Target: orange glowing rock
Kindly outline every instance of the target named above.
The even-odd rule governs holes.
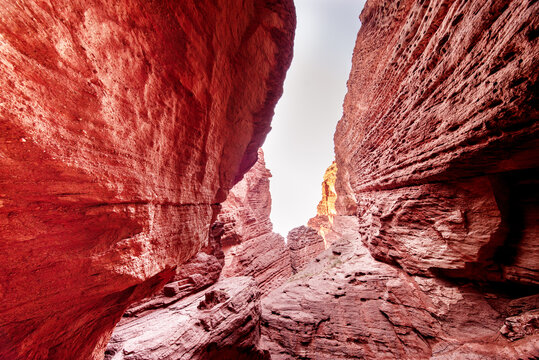
[[[335,183],[337,176],[337,166],[334,160],[331,165],[327,168],[323,177],[322,188],[322,198],[317,207],[317,215],[309,220],[308,226],[318,231],[318,232],[324,239],[326,247],[328,247],[326,236],[329,232],[332,226],[334,217],[337,213],[335,205],[337,199],[337,195],[335,187]]]

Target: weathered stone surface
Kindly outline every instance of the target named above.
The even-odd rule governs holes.
[[[271,293],[263,299],[262,341],[260,346],[270,351],[273,360],[302,358],[309,359],[332,359],[375,358],[382,354],[389,358],[425,358],[429,351],[428,345],[424,344],[420,337],[434,337],[439,330],[438,324],[427,310],[424,298],[418,298],[418,293],[404,274],[391,266],[374,260],[358,240],[357,232],[352,230],[334,244],[305,269],[294,275],[289,283]],[[353,229],[354,218],[348,219],[335,219]],[[396,333],[391,322],[402,325]],[[411,330],[420,329],[418,333]]]
[[[512,340],[517,340],[525,337],[529,335],[539,334],[539,308],[531,311],[525,312],[517,316],[510,317],[506,319],[502,328],[500,331],[503,335]]]
[[[322,188],[322,198],[317,206],[317,213],[315,217],[309,219],[308,226],[318,231],[319,234],[327,241],[326,236],[329,232],[333,223],[333,218],[337,213],[335,205],[337,198],[335,183],[337,176],[337,167],[334,161],[326,170],[323,177]]]
[[[52,3],[23,0],[0,3],[0,311],[0,359],[76,359],[100,358],[111,330],[129,304],[155,291],[174,275],[174,268],[195,254],[204,243],[215,212],[211,205],[224,201],[228,190],[256,160],[256,150],[264,140],[291,56],[294,21],[292,1],[157,1],[56,1]]]
[[[278,234],[272,232],[246,241],[232,247],[227,250],[227,255],[225,266],[222,273],[222,277],[243,276],[253,276],[260,287],[261,291],[264,295],[273,289],[281,285],[292,273],[292,269],[290,263],[290,257],[283,237]]]
[[[467,264],[477,263],[481,261],[481,256],[494,255],[489,253],[482,254],[481,250],[488,245],[499,240],[502,220],[490,183],[487,178],[483,177],[459,183],[437,183],[406,187],[392,190],[365,192],[361,193],[361,203],[359,215],[360,222],[359,228],[374,257],[389,263],[399,263],[407,272],[424,274],[435,269],[465,269]]]
[[[362,24],[356,45],[343,115],[335,134],[337,215],[354,215],[348,217],[336,216],[330,234],[333,244],[282,287],[263,298],[262,348],[269,350],[273,359],[523,359],[539,357],[536,296],[539,279],[537,169],[539,165],[539,132],[537,86],[539,71],[538,20],[539,3],[535,1],[463,0],[401,1],[369,0],[361,16]]]
[[[222,269],[222,264],[213,256],[202,252],[198,254],[185,265],[189,268],[198,268],[190,274],[178,280],[170,281],[166,283],[161,291],[154,295],[136,302],[129,307],[125,312],[123,316],[140,316],[141,313],[158,308],[165,307],[185,297],[195,293],[215,283],[219,278],[220,273]],[[174,276],[177,277],[176,273]]]
[[[357,221],[354,217],[336,216],[333,229],[339,232],[339,238],[312,263],[292,277],[290,281],[264,298],[262,302],[262,331],[261,348],[270,351],[273,360],[292,359],[429,359],[475,358],[479,359],[530,358],[539,354],[539,335],[529,334],[522,339],[512,342],[498,335],[508,309],[519,311],[515,301],[512,307],[507,294],[487,292],[470,282],[453,283],[435,278],[412,277],[397,267],[375,260],[362,244],[356,231]],[[534,304],[534,297],[521,299],[520,310]]]
[[[173,278],[164,286],[162,290],[151,296],[134,303],[127,309],[123,315],[124,317],[141,316],[148,311],[160,308],[164,308],[177,301],[202,290],[217,282],[220,276],[224,263],[224,255],[221,248],[220,241],[220,237],[223,231],[222,227],[217,224],[213,224],[209,234],[208,244],[198,253],[186,263],[182,264],[176,271]]]
[[[248,172],[243,177],[243,179],[234,186],[229,193],[226,200],[222,203],[221,210],[217,218],[219,222],[223,223],[224,228],[224,232],[221,238],[221,245],[226,248],[253,238],[272,232],[273,226],[270,219],[271,207],[272,200],[269,188],[271,173],[266,167],[263,150],[259,148],[258,153],[258,160]]]
[[[170,305],[166,308],[157,310],[136,318],[123,318],[116,328],[107,349],[105,359],[114,360],[157,359],[161,360],[190,359],[225,359],[217,354],[222,350],[228,353],[252,353],[254,359],[263,358],[263,354],[254,349],[254,345],[258,343],[260,314],[260,293],[254,280],[248,277],[237,277],[222,280],[205,291],[196,294]]]
[[[307,226],[300,226],[291,230],[288,234],[287,239],[287,243],[290,255],[290,263],[294,274],[301,270],[320,253],[325,250],[326,246],[324,238],[314,229]]]
[[[410,273],[427,274],[436,271],[448,276],[469,277],[537,284],[539,279],[537,170],[539,166],[539,132],[537,87],[539,49],[537,36],[539,3],[532,1],[475,0],[395,1],[377,0],[367,2],[361,16],[362,23],[353,57],[353,64],[344,105],[344,114],[335,134],[336,163],[339,170],[336,188],[338,194],[337,207],[339,214],[359,214],[362,239],[377,259],[398,264]],[[355,200],[357,210],[349,204]]]
[[[222,273],[222,277],[245,276],[253,276],[257,282],[263,295],[282,284],[292,273],[288,249],[282,236],[272,231],[273,226],[270,220],[271,204],[271,197],[269,189],[269,179],[271,175],[265,164],[262,149],[260,149],[258,155],[258,161],[245,175],[243,179],[232,188],[226,200],[222,205],[222,209],[217,220],[224,225],[224,233],[221,238],[225,254],[225,265]]]

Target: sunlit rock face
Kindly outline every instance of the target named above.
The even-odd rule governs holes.
[[[269,185],[271,174],[266,167],[262,150],[260,148],[257,162],[231,190],[216,220],[224,227],[224,232],[221,238],[221,242],[225,253],[225,265],[222,272],[222,277],[245,276],[253,276],[259,285],[261,292],[265,294],[283,283],[292,273],[288,249],[282,236],[272,231],[273,226],[270,219],[271,205],[271,197]]]
[[[145,316],[124,319],[115,330],[106,352],[105,360],[174,360],[179,359],[202,360],[241,359],[241,354],[247,359],[263,359],[263,353],[254,348],[258,344],[260,331],[259,325],[261,312],[260,301],[260,293],[254,280],[249,277],[235,277],[223,280],[204,291],[195,294]]]
[[[334,161],[326,170],[323,177],[322,188],[322,197],[317,207],[317,213],[315,217],[311,218],[308,222],[308,226],[317,230],[319,234],[327,240],[325,237],[328,234],[333,223],[333,218],[337,213],[335,205],[337,199],[337,195],[335,187],[335,183],[337,176],[337,167]]]
[[[539,158],[538,144],[537,79],[539,73],[538,18],[539,3],[532,1],[410,1],[369,1],[361,15],[362,27],[358,35],[342,118],[335,134],[336,163],[340,171],[336,186],[339,197],[355,199],[362,239],[377,260],[398,264],[410,274],[429,275],[440,273],[451,276],[535,284],[539,283],[539,252],[537,216],[539,206],[537,189]],[[338,199],[338,210],[345,214],[345,205],[341,206]]]
[[[282,82],[291,57],[294,20],[292,1],[159,1],[56,1],[52,4],[25,0],[16,2],[6,1],[0,5],[0,86],[0,355],[1,359],[77,359],[101,358],[110,332],[128,305],[158,289],[174,275],[174,268],[196,253],[206,240],[214,212],[213,205],[225,200],[228,190],[256,160],[256,152],[269,129],[274,106],[282,90]]]

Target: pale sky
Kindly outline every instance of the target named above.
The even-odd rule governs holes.
[[[324,172],[334,159],[333,136],[337,122],[342,117],[342,107],[351,66],[352,55],[356,37],[360,26],[359,15],[366,0],[295,0],[297,16],[297,25],[294,48],[294,56],[284,84],[284,93],[276,107],[271,130],[263,147],[266,163],[273,175],[270,182],[272,201],[271,219],[274,225],[274,231],[286,236],[289,230],[300,225],[306,225],[307,221],[316,214],[316,207],[321,197],[321,184]]]

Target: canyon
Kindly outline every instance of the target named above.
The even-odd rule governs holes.
[[[46,3],[25,1],[0,5],[0,66],[2,87],[0,103],[0,359],[274,359],[535,359],[539,357],[539,120],[537,81],[539,74],[539,2],[532,0],[368,0],[362,14],[343,111],[334,136],[335,160],[322,175],[322,198],[310,221],[291,230],[286,239],[272,230],[270,174],[261,151],[292,55],[295,18],[292,0],[228,2],[120,1],[113,5],[99,0]]]

